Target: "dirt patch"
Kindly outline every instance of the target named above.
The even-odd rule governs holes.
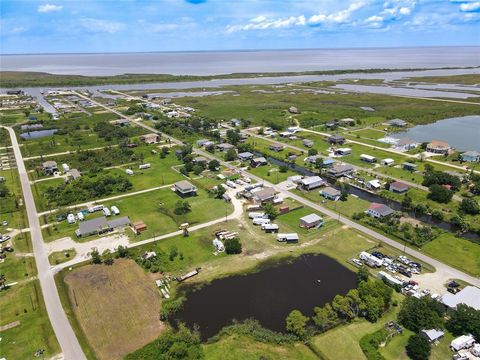
[[[152,279],[134,261],[118,259],[112,266],[102,265],[89,265],[75,270],[64,278],[69,287],[69,296],[76,316],[89,343],[95,351],[99,359],[106,360],[122,359],[125,355],[141,347],[157,338],[165,326],[159,320],[159,314],[161,303],[159,294]]]

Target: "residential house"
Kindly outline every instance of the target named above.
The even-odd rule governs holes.
[[[234,145],[227,143],[216,144],[216,149],[219,151],[225,152],[231,149],[233,149],[235,148]]]
[[[331,167],[336,161],[332,159],[328,158],[327,158],[323,160],[322,167],[325,168]]]
[[[320,190],[319,194],[327,199],[335,201],[339,199],[341,195],[341,191],[338,190],[332,187],[325,187],[324,189]]]
[[[301,218],[300,219],[300,227],[308,229],[312,228],[317,227],[317,228],[322,226],[324,222],[322,217],[316,214],[310,214]]]
[[[433,140],[433,141],[428,144],[427,143],[426,151],[431,153],[440,154],[448,154],[449,150],[451,149],[450,145],[446,142],[437,140]]]
[[[79,227],[75,232],[78,237],[83,237],[93,235],[100,234],[114,230],[114,229],[130,225],[130,219],[127,217],[112,218],[114,219],[107,221],[106,217],[102,216],[103,217],[95,218],[90,220],[84,221],[79,223]]]
[[[300,113],[297,107],[292,106],[287,110],[292,114],[298,114]]]
[[[196,141],[197,146],[201,147],[205,146],[203,145],[209,141],[208,139],[201,139]]]
[[[42,168],[43,172],[47,175],[51,175],[59,170],[56,162],[54,161],[48,160],[50,161],[46,161],[42,164]]]
[[[303,176],[301,175],[295,175],[288,177],[287,180],[296,184],[298,184],[303,178]]]
[[[321,178],[318,176],[307,176],[309,177],[305,177],[299,181],[299,184],[301,188],[308,191],[322,186],[325,185],[325,181]]]
[[[418,146],[418,142],[416,142],[412,140],[404,138],[401,138],[403,139],[399,139],[394,145],[393,148],[398,151],[408,151],[412,149],[414,149]]]
[[[468,151],[461,154],[461,159],[462,161],[473,162],[480,162],[480,152],[474,151]]]
[[[312,140],[308,139],[304,139],[302,142],[305,147],[309,148],[313,147],[314,143]]]
[[[131,124],[130,120],[126,119],[117,119],[119,120],[115,120],[111,121],[111,125],[112,124],[116,126],[125,127],[132,125]]]
[[[204,157],[203,156],[200,156],[196,157],[191,161],[195,164],[200,165],[204,165],[206,164],[208,160]]]
[[[440,339],[444,337],[444,332],[440,330],[434,329],[429,329],[427,330],[422,330],[420,331],[420,335],[427,339],[430,343],[433,343],[440,340]]]
[[[269,149],[273,151],[278,152],[283,150],[285,146],[282,144],[276,143],[271,145],[270,144]]]
[[[320,155],[311,155],[313,156],[309,156],[304,159],[305,162],[309,164],[316,164],[317,159],[321,159],[323,157]]]
[[[351,154],[352,152],[353,151],[349,148],[339,148],[334,151],[334,153],[335,155],[340,156],[346,156]]]
[[[418,166],[418,165],[412,163],[406,162],[402,164],[403,169],[405,170],[412,171],[416,171]]]
[[[250,167],[255,168],[260,166],[264,166],[268,164],[268,163],[265,157],[259,157],[252,159],[250,163]]]
[[[378,218],[382,218],[387,217],[393,214],[395,211],[386,205],[378,203],[371,203],[367,211],[367,214],[373,217]]]
[[[140,136],[140,139],[146,143],[149,144],[155,144],[159,142],[160,140],[160,135],[153,133],[149,133],[151,134],[148,134]]]
[[[367,182],[366,187],[371,190],[377,190],[381,189],[382,186],[379,180],[378,179],[374,179]]]
[[[333,130],[337,128],[339,124],[338,123],[335,119],[334,121],[330,121],[326,122],[324,126],[325,126],[326,129]]]
[[[355,124],[355,120],[351,118],[343,118],[345,119],[340,119],[339,122],[340,123],[343,125],[347,125],[352,126]]]
[[[328,168],[327,174],[334,177],[339,177],[343,176],[348,175],[354,172],[355,168],[351,165],[347,164],[334,164],[329,170]]]
[[[230,124],[233,126],[238,127],[241,125],[241,120],[233,118],[233,119],[230,120]]]
[[[341,145],[345,143],[345,139],[343,136],[336,134],[332,135],[326,140],[331,144],[334,145]]]
[[[243,153],[239,153],[238,156],[237,156],[240,161],[245,161],[253,159],[254,156],[255,155],[249,152],[241,152]]]
[[[184,196],[191,196],[196,195],[197,187],[192,184],[189,182],[185,180],[181,180],[181,181],[175,183],[174,185],[174,189],[179,195]]]
[[[407,184],[397,181],[393,182],[389,185],[389,190],[395,193],[404,193],[408,191],[409,190],[409,186]]]
[[[408,123],[405,121],[401,119],[396,118],[385,122],[387,124],[391,126],[398,127],[403,127],[407,126]]]
[[[275,197],[276,193],[273,187],[265,187],[256,191],[252,191],[254,201],[257,203],[261,203],[262,204],[266,202],[273,201]]]

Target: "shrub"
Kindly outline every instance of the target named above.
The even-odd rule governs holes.
[[[371,334],[367,334],[360,339],[359,344],[365,356],[368,360],[383,360],[385,359],[378,350],[379,346],[386,341],[388,336],[388,332],[384,329],[381,329]]]
[[[225,240],[224,244],[225,246],[225,252],[228,254],[240,254],[242,251],[242,247],[240,242],[238,238],[231,238],[233,239],[229,239]]]
[[[430,356],[431,350],[431,345],[427,339],[420,335],[416,334],[411,336],[408,341],[406,348],[407,354],[412,360],[428,360]]]

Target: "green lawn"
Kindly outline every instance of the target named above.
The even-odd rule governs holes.
[[[258,342],[245,336],[236,335],[226,336],[215,342],[202,345],[205,355],[206,360],[235,360],[240,359],[244,360],[273,359],[284,359],[309,360],[318,359],[316,355],[306,346],[300,343],[289,344],[285,345],[280,345]]]
[[[431,242],[430,242],[423,246],[423,252],[443,262],[467,272],[475,276],[480,276],[480,246],[468,240],[456,237],[452,234],[448,233],[444,233]]]
[[[0,177],[5,177],[5,184],[9,191],[9,196],[0,199],[0,222],[7,221],[9,228],[21,229],[28,227],[27,224],[26,216],[23,204],[23,198],[18,173],[16,169],[9,170],[0,170]],[[0,225],[0,234],[2,231],[4,226]]]
[[[38,280],[34,280],[23,284],[16,285],[7,290],[0,292],[0,307],[2,310],[2,315],[0,318],[0,327],[16,321],[20,321],[20,325],[1,332],[1,338],[0,357],[4,357],[8,359],[35,359],[34,352],[40,349],[45,349],[43,357],[49,358],[61,351],[57,341],[47,315]]]
[[[285,172],[280,172],[278,166],[270,165],[262,166],[255,168],[250,169],[249,172],[264,179],[265,179],[274,184],[277,184],[286,180],[291,176],[297,175],[297,173],[289,169]]]
[[[55,265],[65,262],[75,257],[76,253],[75,249],[67,249],[63,251],[54,252],[50,254],[48,256],[50,264]]]
[[[22,280],[36,275],[36,270],[35,261],[33,257],[16,256],[14,251],[13,253],[7,253],[6,252],[7,256],[4,262],[0,263],[0,273],[5,275],[8,284],[9,283]]]

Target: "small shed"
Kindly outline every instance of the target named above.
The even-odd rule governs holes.
[[[132,228],[135,233],[138,234],[139,234],[144,231],[147,230],[147,225],[142,221],[137,221],[132,224]]]
[[[430,330],[422,330],[420,333],[420,335],[427,339],[430,343],[432,343],[437,341],[444,337],[444,332],[440,330],[432,329],[428,329]]]

